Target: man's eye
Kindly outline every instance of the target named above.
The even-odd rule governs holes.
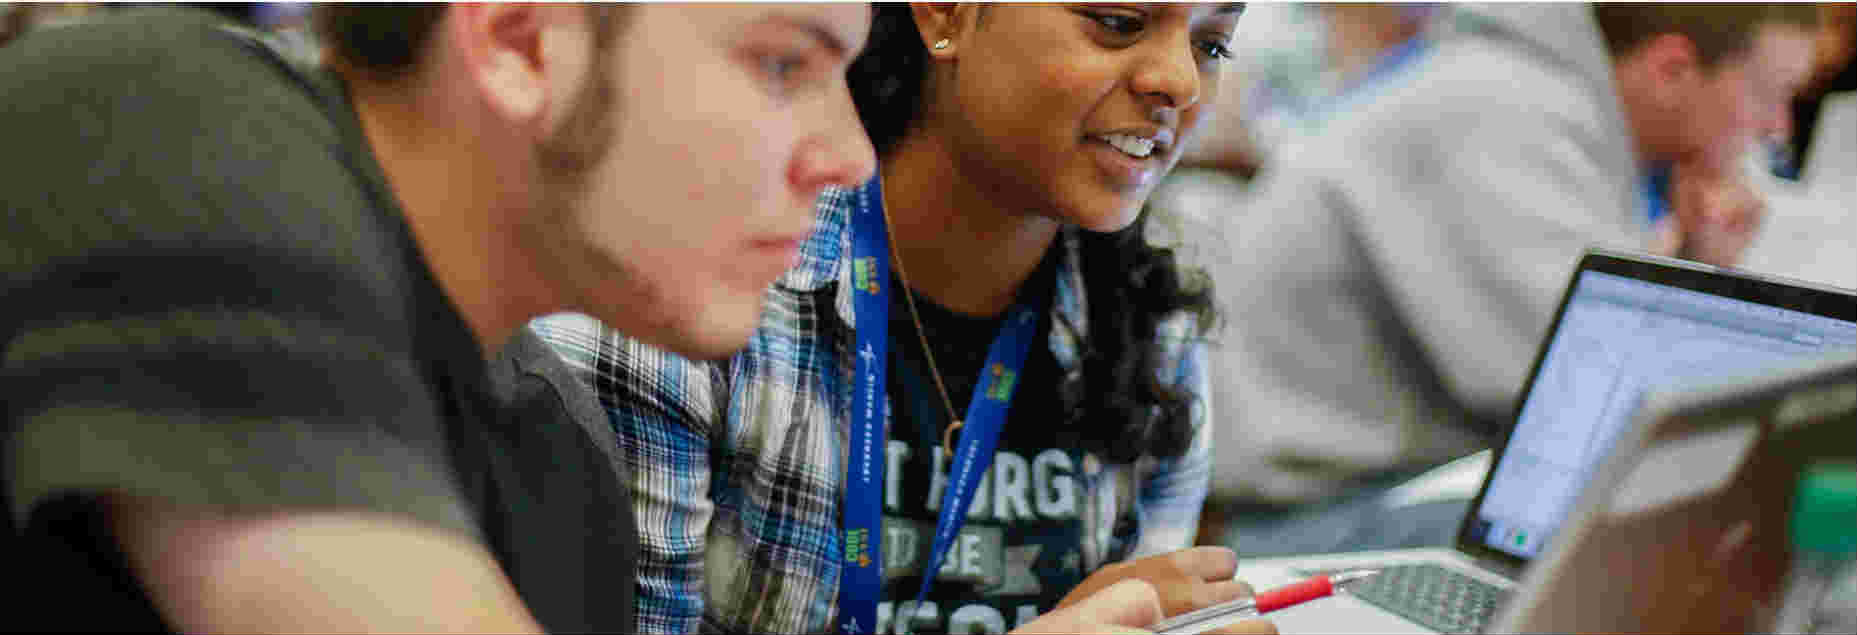
[[[757,61],[762,78],[770,85],[772,92],[783,96],[795,88],[797,83],[803,79],[807,66],[807,60],[803,56],[784,54],[763,54]]]
[[[762,58],[762,71],[770,79],[776,80],[784,83],[794,78],[804,64],[804,59],[796,56],[770,55]]]

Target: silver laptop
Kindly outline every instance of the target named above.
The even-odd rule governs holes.
[[[1529,570],[1519,591],[1494,623],[1494,632],[1771,632],[1789,560],[1789,518],[1798,480],[1814,462],[1857,462],[1857,355],[1847,353],[1751,381],[1655,396],[1646,407],[1642,422],[1623,436],[1587,490],[1578,514]]]
[[[1579,261],[1522,391],[1516,416],[1494,453],[1492,466],[1460,524],[1455,547],[1272,558],[1240,562],[1238,577],[1261,589],[1288,583],[1318,572],[1361,567],[1381,568],[1383,573],[1340,597],[1306,604],[1271,614],[1281,632],[1481,632],[1516,591],[1516,579],[1573,515],[1582,492],[1650,392],[1757,375],[1842,351],[1857,351],[1857,297],[1848,291],[1633,253],[1592,249]]]

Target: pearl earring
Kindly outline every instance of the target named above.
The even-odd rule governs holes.
[[[938,50],[945,50],[951,43],[949,39],[943,38],[933,44],[933,49]]]

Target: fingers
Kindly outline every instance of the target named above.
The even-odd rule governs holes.
[[[1273,622],[1262,619],[1253,619],[1236,623],[1206,632],[1215,635],[1274,635],[1279,632]]]
[[[1049,633],[1144,633],[1146,627],[1160,621],[1163,615],[1158,594],[1152,586],[1140,579],[1125,579],[1100,591],[1078,599],[1069,606],[1054,610],[1012,631],[1016,634]]]
[[[1190,593],[1191,601],[1191,607],[1187,610],[1201,608],[1252,596],[1254,594],[1251,586],[1244,582],[1233,580],[1220,581],[1196,585]]]
[[[1144,581],[1132,579],[1121,581],[1083,600],[1073,607],[1075,618],[1086,622],[1140,628],[1150,625],[1163,619],[1159,597],[1153,586]]]
[[[1165,558],[1177,569],[1186,576],[1210,582],[1229,580],[1236,574],[1237,558],[1234,551],[1226,547],[1216,546],[1200,546],[1173,552],[1159,557]]]
[[[1190,579],[1185,579],[1176,582],[1156,585],[1166,614],[1172,616],[1253,595],[1249,584],[1234,580],[1212,582]]]
[[[1159,588],[1165,607],[1173,612],[1183,606],[1192,606],[1192,588],[1211,582],[1229,581],[1235,575],[1237,560],[1234,552],[1229,548],[1213,546],[1191,548],[1109,565],[1093,573],[1075,588],[1057,605],[1061,608],[1071,605],[1077,599],[1094,593],[1122,579],[1142,579]]]

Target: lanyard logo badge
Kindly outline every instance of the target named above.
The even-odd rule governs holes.
[[[845,537],[846,553],[845,562],[851,564],[855,564],[859,567],[866,567],[870,565],[868,530],[864,528],[857,528],[847,531]]]
[[[1003,403],[1007,402],[1010,398],[1016,378],[1016,373],[1012,370],[1007,369],[1001,364],[995,363],[990,366],[991,381],[985,393],[989,399]]]
[[[875,273],[876,267],[875,257],[861,257],[853,259],[853,288],[875,295],[879,293],[878,284]]]

